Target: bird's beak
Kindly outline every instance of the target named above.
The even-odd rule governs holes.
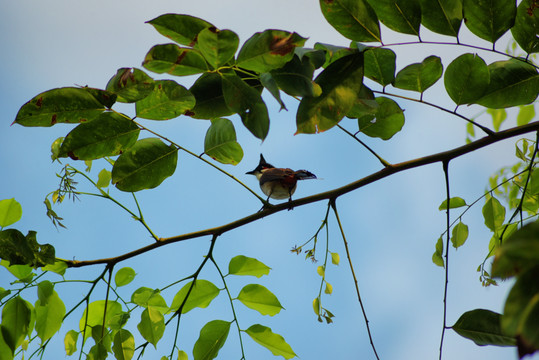
[[[255,170],[251,171],[245,173],[247,174],[254,175],[255,171]]]

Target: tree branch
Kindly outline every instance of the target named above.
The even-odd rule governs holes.
[[[80,267],[98,264],[114,264],[170,243],[212,235],[217,236],[272,214],[295,207],[329,199],[335,199],[340,196],[377,181],[403,171],[439,162],[448,161],[506,139],[539,130],[539,120],[528,124],[511,128],[480,139],[465,145],[443,152],[391,165],[379,171],[344,186],[325,192],[283,203],[269,207],[261,211],[221,226],[184,234],[167,238],[160,238],[158,242],[115,257],[92,260],[80,261],[62,260],[70,267]]]

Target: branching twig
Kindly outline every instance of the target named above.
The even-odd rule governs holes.
[[[448,260],[449,256],[450,232],[449,234],[450,224],[450,197],[449,174],[449,160],[442,161],[446,188],[446,199],[447,204],[446,215],[446,241],[445,264],[445,279],[444,286],[443,309],[443,322],[439,353],[439,360],[443,359],[442,358],[443,350],[443,344],[445,333],[447,326],[447,299],[448,287],[449,265]]]

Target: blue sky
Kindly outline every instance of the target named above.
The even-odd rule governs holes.
[[[0,123],[0,199],[15,197],[23,206],[23,219],[15,226],[22,231],[38,230],[38,241],[55,245],[58,257],[81,260],[111,257],[151,243],[146,231],[112,203],[84,196],[80,202],[66,201],[56,209],[69,229],[57,231],[46,217],[42,198],[57,187],[59,166],[50,162],[50,144],[72,128],[62,125],[51,128],[24,128],[12,123],[20,106],[39,93],[57,87],[80,85],[103,88],[119,67],[138,67],[153,44],[169,42],[144,22],[164,13],[183,13],[203,18],[221,28],[236,31],[242,44],[255,32],[270,28],[294,31],[309,39],[307,47],[318,41],[342,46],[349,43],[326,23],[315,1],[159,1],[151,3],[136,0],[111,2],[95,1],[1,2],[0,7],[0,44],[3,51],[0,88],[2,115]],[[437,358],[442,321],[443,271],[430,262],[435,243],[445,225],[445,213],[436,210],[446,194],[441,163],[395,175],[339,198],[338,205],[377,349],[382,359]],[[233,295],[245,284],[257,281],[276,293],[286,310],[270,319],[236,303],[241,328],[245,329],[254,323],[265,324],[284,337],[301,359],[373,359],[372,353],[334,216],[330,222],[330,250],[341,254],[341,265],[328,267],[325,278],[334,286],[334,294],[323,297],[323,304],[337,316],[333,325],[318,324],[310,303],[317,296],[320,279],[314,264],[290,253],[292,246],[303,243],[313,235],[325,215],[326,203],[318,203],[273,215],[220,237],[214,255],[224,272],[231,257],[241,254],[257,258],[274,269],[269,276],[259,279],[228,279]],[[238,166],[224,168],[258,191],[255,179],[243,174],[257,165],[260,152],[274,165],[308,169],[322,179],[302,182],[294,196],[298,198],[338,187],[381,169],[379,163],[354,141],[336,129],[317,135],[294,135],[296,101],[286,97],[288,112],[280,111],[272,98],[266,95],[272,124],[268,138],[262,144],[243,128],[239,119],[232,117],[246,157]],[[257,211],[260,206],[256,198],[229,179],[185,153],[180,153],[177,171],[158,188],[137,194],[147,221],[159,236],[166,237],[221,225]],[[463,220],[471,227],[467,245],[450,253],[448,324],[453,324],[464,311],[485,307],[501,313],[508,286],[482,288],[476,270],[484,255],[491,235],[484,229],[480,206],[473,208]],[[464,143],[466,125],[459,119],[412,102],[398,101],[406,116],[405,128],[389,142],[361,137],[387,160],[394,163],[446,150]],[[168,246],[120,264],[133,267],[138,274],[135,282],[122,289],[125,298],[139,286],[162,287],[193,272],[205,253],[210,239],[202,238]],[[452,195],[473,201],[485,191],[488,176],[502,166],[515,163],[513,140],[478,151],[450,163]],[[144,125],[162,133],[195,153],[201,153],[208,122],[182,117],[166,122],[143,121]],[[231,320],[228,302],[223,293],[206,309],[195,309],[182,319],[180,346],[189,353],[201,327],[212,318]],[[480,347],[448,330],[445,340],[445,358],[505,359],[514,357],[514,349]],[[414,61],[422,61],[434,48],[399,48],[397,70]],[[51,343],[47,357],[62,358],[64,333],[78,324],[80,312],[65,324],[58,339]],[[86,287],[60,284],[55,288],[65,299],[68,309],[84,295]],[[273,355],[244,336],[247,359],[271,359]],[[232,330],[219,358],[240,358],[236,334]],[[452,106],[440,83],[425,93],[425,100]],[[103,270],[97,267],[72,270],[66,277],[91,279]],[[169,353],[171,328],[156,351],[148,348],[148,359]],[[460,55],[454,45],[435,50],[450,58]],[[201,276],[223,286],[210,265]],[[0,286],[7,288],[11,279],[6,270],[0,269]],[[131,197],[112,189],[112,193],[132,207]],[[106,164],[96,161],[90,174],[95,177]],[[179,286],[163,294],[169,305]],[[386,42],[400,41],[403,37],[387,32]],[[342,124],[353,130],[354,121],[345,119]],[[133,116],[134,107],[117,108]],[[469,117],[479,109],[462,109]],[[174,79],[188,86],[193,79]],[[131,331],[135,333],[136,314],[131,320]],[[440,39],[424,31],[424,38]],[[80,189],[86,188],[81,178]]]

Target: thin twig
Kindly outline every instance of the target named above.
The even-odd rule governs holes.
[[[366,312],[360,295],[357,278],[356,277],[351,258],[348,246],[348,244],[336,206],[336,200],[331,198],[330,202],[331,206],[336,217],[341,234],[344,244],[350,268],[352,274],[359,303],[361,308],[365,323],[370,343],[374,353],[375,357],[379,360],[379,357],[377,353],[376,348],[374,344]]]
[[[357,141],[363,146],[370,152],[381,162],[384,167],[388,167],[392,165],[389,163],[381,157],[373,150],[367,145],[353,134],[339,124],[336,126],[349,135]]]
[[[449,258],[449,252],[450,236],[449,232],[450,224],[450,197],[449,174],[448,166],[449,164],[449,160],[443,162],[443,169],[445,178],[446,192],[447,205],[446,214],[446,241],[445,264],[445,279],[444,286],[443,309],[443,322],[441,338],[440,342],[439,359],[440,360],[442,359],[443,349],[443,344],[445,333],[447,326],[447,300],[448,288],[449,266],[448,260]]]

